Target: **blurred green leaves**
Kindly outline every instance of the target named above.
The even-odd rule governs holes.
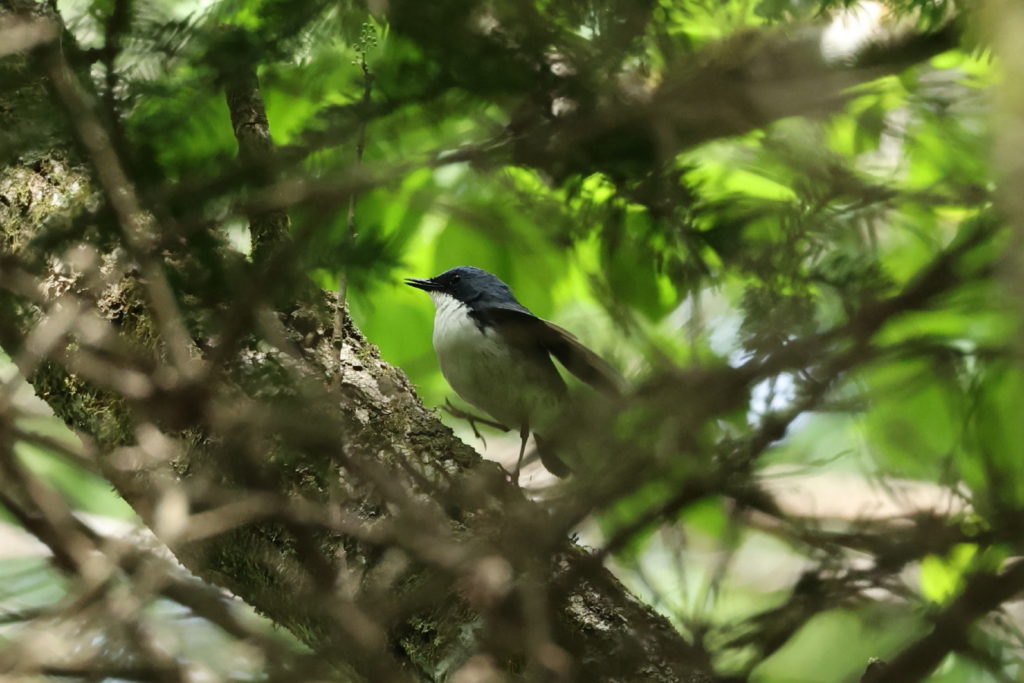
[[[970,544],[961,544],[956,546],[944,557],[930,555],[922,560],[920,572],[921,593],[926,599],[938,603],[945,603],[955,596],[963,588],[965,575],[976,563],[978,551],[977,546]]]

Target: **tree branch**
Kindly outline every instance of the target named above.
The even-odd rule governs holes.
[[[238,144],[240,163],[251,173],[257,176],[265,175],[273,158],[274,147],[264,103],[260,92],[255,63],[246,61],[222,69],[226,99],[233,131]],[[274,246],[287,238],[289,223],[287,213],[282,209],[269,209],[261,211],[256,210],[248,212],[252,245],[252,258],[255,263],[263,263]],[[241,29],[235,29],[230,32],[238,42],[242,42],[244,35]]]
[[[1013,562],[999,574],[980,573],[970,576],[962,593],[934,619],[934,627],[930,633],[907,647],[872,674],[870,681],[874,683],[907,683],[926,679],[950,652],[968,647],[968,631],[975,622],[1024,590],[1024,561],[1018,560]]]

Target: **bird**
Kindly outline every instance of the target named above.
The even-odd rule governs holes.
[[[507,284],[490,272],[473,266],[457,266],[429,279],[406,278],[405,283],[428,293],[435,306],[432,342],[443,376],[456,394],[507,428],[518,430],[521,441],[518,460],[512,478],[517,483],[529,434],[533,432],[542,464],[557,477],[568,477],[573,471],[549,446],[548,441],[555,423],[568,403],[568,388],[552,359],[557,359],[568,371],[588,385],[605,393],[616,394],[621,391],[622,381],[616,370],[600,356],[585,346],[569,331],[535,315],[518,301]]]

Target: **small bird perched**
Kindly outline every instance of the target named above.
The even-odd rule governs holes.
[[[576,377],[595,388],[612,393],[619,391],[620,378],[612,367],[563,328],[536,316],[518,302],[508,286],[495,275],[476,267],[458,266],[430,279],[407,278],[406,284],[428,292],[436,307],[432,340],[444,378],[459,396],[507,427],[518,429],[521,439],[519,458],[513,477],[517,481],[529,433],[533,431],[542,464],[556,476],[564,477],[571,473],[570,468],[544,445],[543,436],[552,426],[565,406],[567,386],[552,361],[552,355]]]

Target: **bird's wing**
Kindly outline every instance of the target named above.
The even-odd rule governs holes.
[[[559,360],[573,375],[594,388],[611,394],[622,393],[623,381],[618,372],[602,358],[582,344],[572,333],[555,324],[537,317],[521,306],[501,304],[487,307],[482,313],[510,343],[522,346],[539,346]]]

